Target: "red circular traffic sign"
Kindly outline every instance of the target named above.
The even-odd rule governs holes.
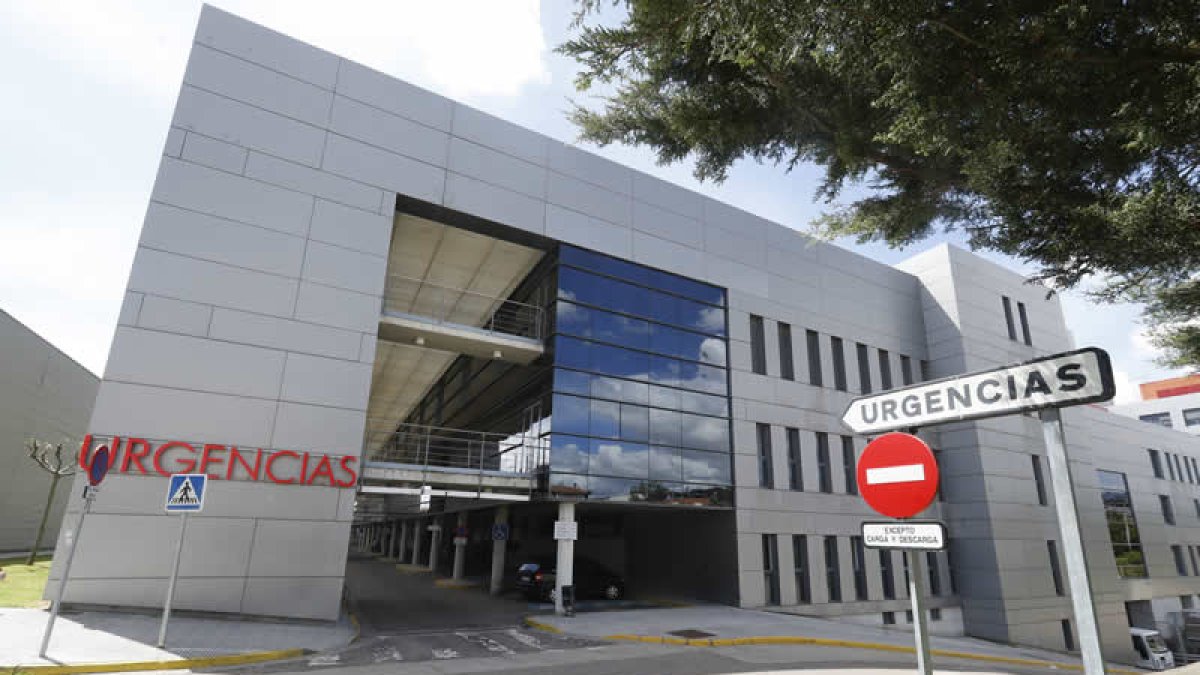
[[[110,467],[110,451],[107,445],[101,445],[92,456],[88,468],[88,474],[89,484],[93,487],[98,486],[104,479]]]
[[[939,472],[933,453],[925,443],[915,436],[903,433],[889,433],[879,437],[867,445],[857,465],[857,482],[860,493],[871,508],[883,515],[895,518],[908,518],[916,515],[928,507],[934,499],[938,488]]]

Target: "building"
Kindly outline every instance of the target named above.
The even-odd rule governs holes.
[[[655,592],[856,622],[905,624],[905,558],[863,548],[858,527],[871,513],[855,493],[853,466],[867,439],[849,436],[838,419],[856,395],[1072,349],[1059,302],[1010,271],[947,245],[890,267],[414,87],[210,7],[204,8],[157,177],[84,451],[106,442],[122,452],[82,536],[67,601],[157,607],[163,600],[177,522],[162,513],[167,473],[197,471],[213,476],[203,513],[191,520],[176,601],[184,609],[324,619],[338,616],[348,545],[367,547],[455,574],[505,577],[520,558],[570,550],[619,569],[631,594]],[[951,549],[927,556],[937,630],[1057,650],[1076,645],[1038,421],[1015,415],[926,431],[942,464],[942,498],[925,515],[947,522]],[[1106,652],[1110,659],[1132,661],[1128,625],[1161,624],[1200,592],[1200,569],[1186,565],[1200,550],[1200,440],[1083,406],[1064,414]],[[555,521],[579,522],[575,544],[555,544]]]
[[[26,442],[30,439],[51,443],[65,442],[67,454],[73,454],[86,428],[99,384],[97,377],[4,311],[0,310],[0,553],[28,551],[33,544],[43,513],[52,477],[31,461],[26,452]],[[47,551],[54,545],[71,486],[70,480],[62,480],[57,488],[41,545]]]
[[[1186,376],[1139,384],[1142,401],[1110,407],[1113,412],[1165,427],[1179,430],[1191,434],[1200,434],[1200,375],[1194,374]]]

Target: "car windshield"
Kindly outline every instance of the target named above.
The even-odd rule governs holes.
[[[1149,635],[1145,637],[1146,643],[1151,651],[1157,653],[1166,652],[1167,648],[1158,635]]]

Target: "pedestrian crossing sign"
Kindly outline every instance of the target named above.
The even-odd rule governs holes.
[[[199,512],[203,506],[208,476],[204,474],[173,474],[170,478],[165,507],[167,512]]]

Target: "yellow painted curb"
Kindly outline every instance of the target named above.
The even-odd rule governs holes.
[[[692,639],[625,634],[604,636],[608,640],[631,641],[644,643],[708,647],[757,645],[805,645],[865,649],[894,652],[915,653],[915,647],[869,642],[796,636],[769,636],[726,638]],[[1031,659],[972,653],[932,648],[931,655],[960,659],[1068,670],[1082,671],[1083,667],[1077,664]],[[1127,675],[1139,675],[1140,671],[1110,668],[1106,672]]]
[[[200,658],[154,661],[105,663],[47,666],[0,666],[0,670],[17,672],[26,675],[70,675],[86,673],[99,673],[174,670],[240,665],[301,657],[310,652],[304,649],[287,649],[283,650],[268,651]]]
[[[563,632],[558,628],[549,624],[537,621],[530,617],[526,617],[523,619],[525,626],[554,634],[560,634]]]

